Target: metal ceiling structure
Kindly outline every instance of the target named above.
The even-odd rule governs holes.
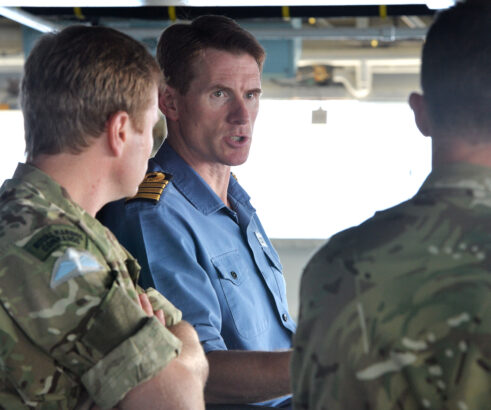
[[[271,18],[280,17],[285,18],[320,17],[374,16],[381,15],[390,16],[431,14],[434,9],[449,7],[457,0],[306,0],[215,0],[212,7],[207,0],[42,0],[0,0],[0,15],[13,19],[23,24],[29,24],[29,13],[35,16],[40,15],[73,16],[84,19],[92,19],[106,17],[151,19],[188,19],[204,14],[224,14],[236,19],[249,18]],[[31,27],[41,27],[43,23],[34,17]],[[25,10],[16,9],[20,7]]]
[[[386,17],[403,16],[407,19],[415,18],[410,16],[432,15],[434,11],[425,6],[396,6],[315,6],[281,7],[268,6],[260,7],[119,7],[92,7],[88,8],[78,7],[25,7],[21,8],[7,7],[0,7],[0,14],[9,19],[41,32],[57,31],[64,26],[56,21],[64,20],[64,24],[73,23],[101,24],[101,20],[108,19],[154,21],[162,21],[189,20],[201,15],[208,14],[225,15],[241,21],[255,19],[280,19],[284,20],[318,18],[326,19],[344,17]],[[406,24],[402,27],[388,27],[378,28],[374,30],[367,27],[362,31],[358,26],[355,33],[350,27],[344,27],[334,30],[330,27],[303,27],[296,30],[272,28],[268,27],[256,28],[254,33],[257,37],[273,39],[292,38],[317,39],[333,39],[342,40],[356,37],[360,39],[376,39],[382,41],[391,41],[414,38],[419,39],[425,35],[424,24]],[[157,36],[159,33],[147,33],[151,36]],[[145,30],[152,29],[147,23]],[[133,34],[137,37],[144,37]]]
[[[211,14],[226,15],[237,20],[248,19],[272,19],[279,18],[283,19],[316,17],[321,18],[356,17],[379,17],[432,15],[436,11],[424,5],[385,5],[381,6],[371,5],[369,6],[284,6],[280,7],[272,6],[230,7],[190,7],[168,6],[120,7],[22,7],[21,11],[36,16],[56,16],[68,19],[93,21],[99,18],[111,18],[157,20],[169,19],[174,20],[188,20],[204,14]],[[0,7],[0,16],[3,10],[9,10],[11,13],[19,9]]]
[[[162,30],[174,21],[187,20],[206,14],[226,15],[235,19],[257,37],[266,49],[268,56],[264,70],[264,82],[265,96],[272,98],[366,98],[378,100],[401,100],[409,90],[418,87],[419,59],[421,45],[436,8],[450,7],[456,0],[312,0],[308,1],[250,0],[215,0],[212,8],[206,0],[0,0],[0,15],[9,20],[0,20],[0,100],[2,100],[2,75],[8,75],[8,89],[13,90],[11,72],[20,76],[24,57],[41,32],[57,31],[70,24],[106,25],[116,28],[144,42],[152,49]]]

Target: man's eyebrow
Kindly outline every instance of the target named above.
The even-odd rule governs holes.
[[[227,90],[231,90],[231,87],[225,85],[220,83],[216,83],[211,85],[206,89],[210,90],[219,89]]]
[[[260,88],[255,88],[251,89],[247,91],[248,93],[252,92],[260,94],[264,93],[262,92],[264,91]]]
[[[220,83],[216,83],[216,84],[211,85],[208,87],[207,88],[208,91],[215,90],[219,89],[227,91],[232,91],[232,88],[230,87]],[[263,90],[260,88],[253,88],[247,90],[246,93],[254,92],[257,93],[262,94]]]

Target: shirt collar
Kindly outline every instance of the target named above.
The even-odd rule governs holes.
[[[164,143],[153,160],[158,164],[163,171],[172,175],[172,182],[177,189],[201,212],[206,215],[216,212],[226,206],[223,202],[198,173],[182,159],[182,158],[168,143]],[[250,197],[231,174],[228,189],[228,195],[241,204],[248,205]]]

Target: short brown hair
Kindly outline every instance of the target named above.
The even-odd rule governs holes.
[[[261,71],[265,56],[265,51],[253,35],[241,27],[234,20],[223,16],[207,15],[196,18],[191,24],[175,24],[165,29],[160,38],[157,47],[157,59],[164,75],[166,83],[176,89],[182,94],[186,93],[194,76],[193,63],[204,49],[211,48],[238,54],[244,53],[252,56],[256,61]]]
[[[117,111],[126,111],[139,127],[140,114],[150,105],[150,92],[152,87],[160,86],[162,77],[157,63],[142,44],[122,33],[106,27],[89,27],[76,25],[69,27],[56,34],[47,34],[40,39],[33,49],[25,63],[20,95],[21,105],[24,117],[26,148],[29,161],[41,153],[50,155],[65,152],[77,154],[90,145],[90,138],[99,136],[105,129],[108,119]]]
[[[421,75],[423,91],[433,125],[443,133],[451,135],[456,133],[460,135],[470,134],[473,130],[491,132],[491,5],[488,0],[468,0],[441,12],[429,30],[423,49]]]

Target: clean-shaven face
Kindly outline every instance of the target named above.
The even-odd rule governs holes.
[[[179,136],[185,148],[178,151],[191,166],[215,165],[235,166],[245,162],[249,153],[255,120],[258,112],[261,90],[260,71],[255,59],[249,54],[236,54],[214,49],[205,49],[202,54],[194,63],[195,75],[185,96],[176,93]]]

